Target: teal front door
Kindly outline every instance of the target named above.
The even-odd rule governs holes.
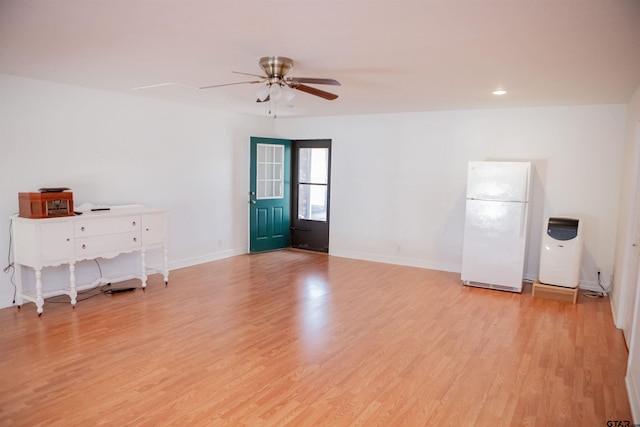
[[[291,141],[287,140],[255,137],[251,137],[249,207],[250,205],[250,253],[256,253],[289,247],[290,217],[290,171]]]

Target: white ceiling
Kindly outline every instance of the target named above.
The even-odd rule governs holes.
[[[640,0],[277,0],[0,0],[0,72],[14,75],[143,96],[152,96],[267,116],[268,105],[255,103],[256,84],[199,90],[201,86],[250,80],[254,78],[231,73],[232,70],[260,74],[259,57],[273,55],[286,56],[295,60],[290,76],[333,78],[342,82],[342,87],[316,86],[339,95],[336,101],[328,101],[298,91],[293,108],[279,105],[278,116],[312,116],[456,109],[591,104],[626,103],[640,83]],[[510,91],[502,98],[490,94],[497,87]],[[161,85],[136,91],[131,88]]]

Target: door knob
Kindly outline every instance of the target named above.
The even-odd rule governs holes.
[[[252,204],[256,204],[257,202],[254,200],[250,200],[251,205]]]

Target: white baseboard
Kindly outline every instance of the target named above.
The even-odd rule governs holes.
[[[627,374],[625,378],[625,382],[626,386],[634,424],[640,423],[640,397],[637,386],[631,376]]]
[[[623,319],[619,319],[620,315],[619,317],[618,307],[616,303],[615,298],[610,298],[609,301],[610,301],[610,305],[615,326],[619,329],[623,329],[624,328]]]
[[[363,252],[343,250],[333,250],[331,248],[329,254],[333,256],[368,261],[400,265],[423,268],[458,273],[460,272],[460,267],[458,264],[454,264],[435,262],[419,259],[385,255]]]
[[[219,260],[231,257],[248,253],[248,247],[243,247],[238,249],[234,249],[218,252],[202,255],[195,257],[178,260],[171,261],[169,265],[170,270],[173,270],[192,266],[205,263]]]

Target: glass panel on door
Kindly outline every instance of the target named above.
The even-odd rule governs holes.
[[[298,171],[298,218],[301,219],[317,221],[327,221],[327,195],[329,148],[299,148]]]
[[[298,214],[298,218],[302,219],[320,221],[327,221],[327,189],[326,185],[299,184]]]
[[[279,145],[257,144],[257,169],[256,186],[257,190],[256,199],[279,199],[283,197],[284,189],[284,147]]]

